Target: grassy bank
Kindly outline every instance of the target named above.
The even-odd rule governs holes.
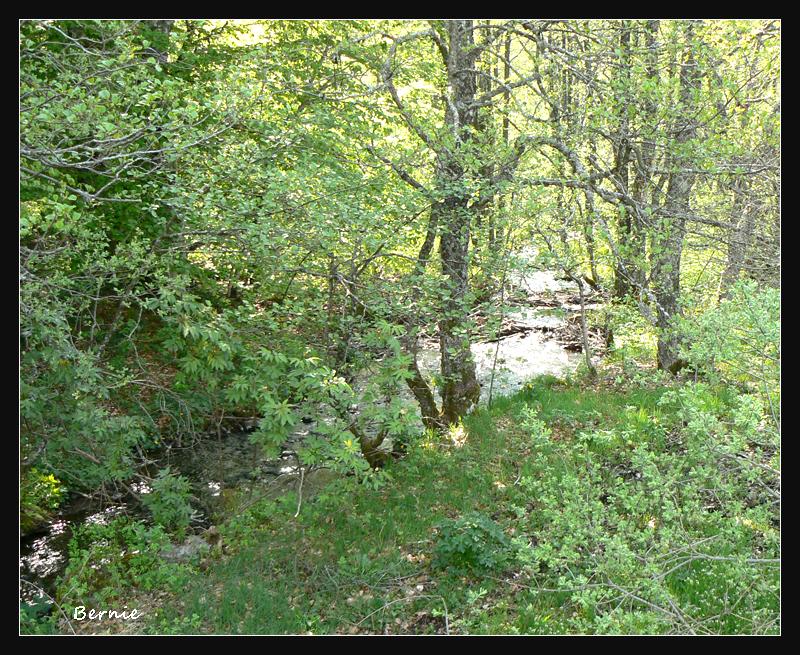
[[[256,504],[221,526],[225,547],[148,618],[147,631],[206,633],[550,634],[567,633],[753,633],[778,631],[779,587],[777,506],[752,473],[774,460],[774,452],[758,447],[760,426],[727,421],[742,403],[734,392],[694,385],[668,390],[653,381],[619,388],[609,379],[587,387],[540,378],[519,393],[469,417],[462,429],[417,443],[403,460],[393,463],[381,488],[372,489],[349,478],[337,479],[299,507],[296,492]]]

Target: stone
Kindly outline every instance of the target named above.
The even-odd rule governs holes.
[[[181,545],[171,545],[163,549],[160,554],[163,559],[169,562],[179,563],[189,561],[210,550],[210,545],[201,537],[197,535],[191,535]]]

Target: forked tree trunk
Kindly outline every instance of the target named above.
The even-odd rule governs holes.
[[[476,123],[476,109],[474,105],[476,90],[475,56],[471,20],[449,20],[447,24],[449,39],[447,69],[450,92],[444,121],[453,137],[451,151],[442,153],[444,159],[437,169],[437,184],[444,199],[433,209],[439,214],[440,236],[440,256],[446,285],[439,329],[441,354],[442,394],[442,418],[445,423],[456,423],[478,401],[480,394],[467,326],[469,312],[468,277],[470,234],[472,210],[468,205],[463,166],[459,160],[461,152],[470,140],[470,131]]]

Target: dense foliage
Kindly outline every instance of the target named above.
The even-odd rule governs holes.
[[[618,384],[620,396],[655,384],[663,388],[657,403],[631,405],[604,425],[551,414],[541,398],[506,408],[519,434],[495,445],[525,452],[501,510],[455,502],[435,527],[432,570],[493,579],[516,573],[558,589],[559,632],[776,632],[780,474],[780,22],[775,20],[35,20],[20,21],[20,517],[23,534],[37,531],[71,494],[135,497],[153,525],[122,521],[74,534],[69,568],[56,596],[65,606],[101,587],[110,599],[142,580],[174,582],[157,553],[171,538],[181,540],[199,524],[190,482],[170,468],[153,469],[158,453],[191,447],[204,436],[255,426],[249,438],[274,456],[305,424],[317,427],[297,448],[297,463],[307,471],[323,465],[347,477],[331,510],[360,516],[360,494],[394,493],[407,468],[431,465],[423,444],[436,443],[482,413],[472,343],[500,331],[520,251],[578,286],[587,396],[595,385]],[[466,610],[453,626],[469,630],[547,631],[540,618],[491,624]],[[284,512],[257,505],[228,528],[243,545],[257,527],[252,511],[302,516],[295,504]],[[419,354],[421,339],[439,343],[438,371],[422,371]],[[592,329],[604,331],[609,354],[600,365],[588,337]],[[195,631],[202,621],[189,614],[158,629]],[[585,311],[587,294],[603,300],[602,310]],[[479,595],[445,600],[480,606]],[[555,438],[558,421],[569,426],[569,438]]]

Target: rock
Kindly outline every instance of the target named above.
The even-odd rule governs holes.
[[[177,563],[189,561],[210,550],[210,545],[201,537],[197,535],[190,535],[182,545],[171,545],[163,549],[160,553],[161,557],[167,561]]]
[[[315,495],[325,486],[332,481],[340,477],[340,474],[329,468],[317,468],[310,471],[305,475],[304,486],[304,497],[310,497]]]

